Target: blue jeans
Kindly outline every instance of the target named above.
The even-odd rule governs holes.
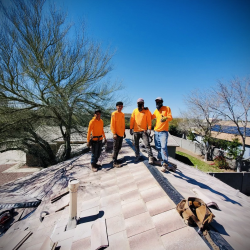
[[[99,158],[101,154],[102,148],[102,141],[95,141],[97,142],[92,141],[92,149],[91,160],[91,164],[95,164],[97,163]]]
[[[169,164],[168,163],[168,151],[167,147],[168,135],[168,131],[162,131],[160,132],[154,131],[154,135],[155,147],[158,152],[158,157],[156,157],[160,160],[162,160],[162,164],[165,163]]]

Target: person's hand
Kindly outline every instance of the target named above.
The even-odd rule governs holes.
[[[103,143],[106,144],[107,143],[107,139],[105,137]]]
[[[133,135],[133,129],[130,129],[130,134]]]
[[[150,129],[147,131],[148,135],[152,134],[151,133],[151,130]]]
[[[87,146],[89,149],[90,145],[90,142],[87,142]]]
[[[124,138],[126,138],[126,133],[124,131]]]
[[[115,133],[113,136],[114,139],[117,139],[117,135]]]
[[[160,121],[163,122],[165,122],[167,119],[168,118],[163,116]]]

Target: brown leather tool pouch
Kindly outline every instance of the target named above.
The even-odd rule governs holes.
[[[178,203],[176,208],[178,212],[183,218],[186,224],[190,226],[195,226],[195,223],[199,228],[201,230],[199,230],[208,241],[212,248],[218,250],[219,248],[212,240],[207,230],[208,223],[209,224],[210,224],[215,216],[214,215],[207,206],[205,202],[202,200],[198,198],[194,197],[189,197],[187,200],[185,199]]]

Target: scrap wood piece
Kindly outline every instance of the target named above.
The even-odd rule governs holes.
[[[15,250],[19,248],[32,234],[32,232],[30,231],[24,231],[16,230],[18,231],[9,234],[5,234],[5,235],[1,237],[0,246],[0,250],[2,246],[2,249]]]
[[[91,250],[97,250],[109,246],[107,235],[106,220],[105,218],[98,218],[93,224],[91,230]]]
[[[63,209],[68,206],[69,206],[69,196],[64,196],[63,198],[58,201],[55,208],[55,212],[57,212]]]
[[[203,193],[201,189],[197,188],[193,188],[192,190],[197,196],[199,198],[205,202],[208,207],[215,206],[218,210],[219,208],[219,207],[216,202],[213,201],[204,194]]]
[[[51,195],[50,200],[51,198],[51,203],[53,203],[60,199],[64,196],[68,194],[69,192],[68,187],[60,191],[56,194]]]
[[[42,245],[40,248],[40,250],[54,250],[56,247],[58,243],[59,242],[53,242],[49,236],[47,236]]]

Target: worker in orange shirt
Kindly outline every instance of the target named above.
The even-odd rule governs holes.
[[[99,158],[101,153],[102,145],[102,141],[104,138],[104,143],[106,143],[106,139],[105,134],[103,128],[103,121],[101,118],[101,110],[96,110],[93,118],[89,123],[87,138],[87,146],[90,147],[91,145],[92,149],[91,160],[92,171],[94,172],[99,171],[97,170],[101,168],[101,166],[97,164]]]
[[[169,122],[173,119],[172,116],[170,107],[166,106],[163,106],[163,100],[160,96],[155,99],[156,105],[156,110],[155,110],[153,115],[151,116],[152,120],[156,118],[156,124],[154,128],[154,135],[155,147],[158,152],[158,160],[160,160],[162,166],[161,171],[164,172],[167,170],[173,170],[175,173],[175,167],[168,163],[168,151],[167,146],[168,136]]]
[[[121,112],[123,108],[123,103],[121,102],[117,102],[116,104],[116,108],[117,110],[112,113],[111,118],[111,130],[113,134],[113,140],[114,138],[113,147],[113,167],[120,167],[121,160],[120,163],[117,159],[119,152],[122,146],[123,137],[124,138],[126,138],[125,129],[125,117],[123,112]]]
[[[140,158],[139,145],[139,141],[141,137],[147,150],[149,159],[149,163],[152,164],[154,163],[152,151],[149,141],[149,136],[151,133],[151,113],[148,108],[144,108],[144,101],[141,97],[137,100],[137,104],[138,108],[134,109],[134,110],[131,116],[130,123],[130,134],[133,135],[134,133],[135,153],[136,157],[135,161],[138,162]]]

